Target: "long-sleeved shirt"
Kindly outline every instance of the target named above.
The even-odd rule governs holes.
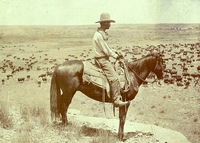
[[[94,35],[93,40],[93,45],[94,57],[102,57],[106,56],[115,58],[116,59],[118,55],[110,48],[106,42],[107,38],[106,40],[107,33],[101,30],[102,31],[97,30]]]

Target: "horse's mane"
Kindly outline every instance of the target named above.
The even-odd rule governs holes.
[[[158,56],[158,53],[150,53],[146,55],[141,58],[137,59],[133,61],[129,61],[128,64],[129,67],[131,68],[135,67],[139,67],[140,65],[140,69],[142,65],[143,66],[144,61],[146,63],[147,60],[149,60],[149,58],[153,57],[151,56],[156,57]]]

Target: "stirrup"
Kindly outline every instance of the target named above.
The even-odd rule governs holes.
[[[130,101],[124,101],[126,102],[119,100],[116,101],[116,99],[113,103],[115,107],[122,107],[130,104]]]
[[[120,89],[120,93],[124,94],[125,93],[126,93],[131,89],[127,88],[129,89]]]

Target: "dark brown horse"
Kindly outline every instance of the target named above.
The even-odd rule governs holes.
[[[68,122],[66,113],[74,95],[76,91],[80,91],[89,97],[95,100],[102,102],[102,88],[99,87],[93,84],[84,84],[82,76],[83,76],[83,72],[84,68],[83,62],[79,60],[70,60],[72,61],[67,61],[60,65],[55,68],[52,78],[51,82],[50,95],[50,99],[51,113],[52,117],[58,117],[62,116],[62,121],[65,125]],[[133,100],[138,92],[139,86],[142,84],[149,74],[151,72],[155,73],[158,79],[162,79],[162,56],[158,53],[153,53],[145,56],[140,59],[133,61],[128,62],[128,69],[130,85],[128,92],[122,94],[123,100]],[[122,141],[124,134],[124,126],[129,105],[119,109],[119,117],[120,121],[119,124],[118,136]],[[113,103],[112,101],[104,91],[105,95],[105,102]]]

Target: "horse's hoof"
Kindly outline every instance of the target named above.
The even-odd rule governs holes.
[[[67,126],[68,124],[68,122],[62,122],[63,127],[64,126]]]
[[[126,139],[124,139],[123,135],[118,135],[119,140],[124,142]]]

